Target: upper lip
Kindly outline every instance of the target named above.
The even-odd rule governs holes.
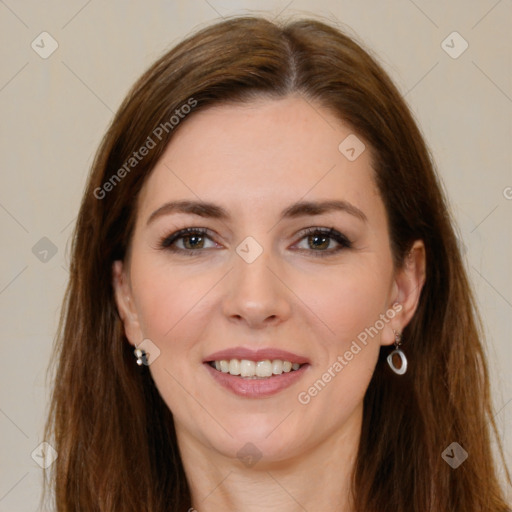
[[[226,349],[210,354],[205,358],[204,362],[235,359],[243,359],[255,361],[271,360],[275,360],[277,359],[300,364],[309,363],[309,361],[306,357],[289,352],[284,350],[272,348],[261,348],[256,350],[243,347],[235,347],[233,348]]]

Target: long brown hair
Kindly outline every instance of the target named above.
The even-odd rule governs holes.
[[[74,233],[69,281],[55,347],[57,365],[45,436],[59,454],[45,480],[55,491],[56,511],[185,511],[192,503],[176,440],[172,414],[158,393],[147,367],[134,364],[133,347],[127,342],[114,300],[111,270],[113,261],[125,258],[134,224],[138,193],[176,130],[195,112],[214,104],[249,101],[259,96],[281,97],[295,92],[313,105],[322,105],[353,127],[372,149],[375,179],[387,210],[395,268],[400,268],[413,241],[422,238],[426,248],[426,281],[416,313],[402,335],[410,369],[404,376],[395,376],[384,362],[390,348],[384,346],[365,397],[361,439],[353,476],[354,507],[361,512],[475,512],[508,510],[491,450],[491,434],[498,437],[494,420],[480,321],[441,188],[423,138],[403,99],[385,72],[361,46],[334,27],[318,21],[300,20],[280,25],[257,17],[227,19],[197,32],[164,55],[139,79],[118,111],[98,151],[88,182]],[[440,455],[452,442],[456,441],[470,456],[455,470]],[[143,158],[130,160],[144,145],[149,149]]]

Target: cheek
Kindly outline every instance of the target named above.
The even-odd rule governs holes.
[[[324,329],[329,333],[329,340],[341,350],[361,333],[375,324],[381,314],[385,312],[388,296],[388,281],[382,278],[388,275],[383,268],[376,269],[372,271],[367,267],[352,267],[331,272],[328,276],[311,281],[308,286],[297,284],[298,294],[328,329]]]
[[[342,351],[359,335],[375,324],[385,307],[388,282],[384,277],[389,269],[375,262],[371,265],[365,264],[334,267],[327,269],[311,268],[306,272],[287,272],[285,278],[292,292],[288,299],[294,304],[291,322],[299,325],[305,321],[310,336],[317,332],[323,346],[323,352]],[[134,262],[132,284],[140,321],[144,336],[165,347],[173,340],[179,340],[179,344],[173,343],[173,350],[190,349],[194,343],[194,335],[203,331],[205,322],[211,321],[216,309],[222,311],[222,278],[225,272],[220,268],[200,272],[193,270],[194,266],[176,266],[172,268],[165,262],[145,261],[142,257]]]
[[[195,378],[189,364],[192,361],[196,362],[200,359],[199,342],[208,326],[208,318],[211,308],[208,291],[212,289],[218,280],[214,275],[202,273],[200,275],[186,268],[171,267],[168,263],[162,264],[149,261],[139,261],[139,271],[132,281],[134,295],[137,299],[137,309],[144,337],[149,339],[160,349],[160,355],[150,367],[151,374],[160,393],[169,408],[181,417],[196,416],[201,417],[197,404],[203,400],[192,384]]]
[[[190,325],[190,319],[195,318],[204,307],[203,303],[206,293],[216,284],[215,276],[202,274],[200,276],[176,266],[172,268],[168,264],[158,265],[149,261],[145,264],[141,261],[139,265],[139,270],[132,280],[133,291],[136,298],[136,305],[144,335],[159,342],[163,343],[176,337],[176,332],[182,331],[184,325]]]
[[[389,269],[376,266],[370,271],[368,266],[359,268],[353,267],[333,274],[330,280],[317,280],[317,286],[304,288],[299,292],[323,324],[329,328],[322,328],[323,335],[316,340],[317,348],[322,347],[317,353],[322,355],[318,365],[314,368],[305,388],[303,398],[300,403],[315,401],[314,409],[318,409],[318,413],[336,403],[340,407],[339,412],[350,410],[363,397],[374,370],[379,354],[381,333],[386,323],[381,320],[383,313],[386,320],[385,312],[388,296],[388,281],[382,277],[389,274]]]

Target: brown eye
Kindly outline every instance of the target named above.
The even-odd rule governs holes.
[[[328,237],[324,235],[309,235],[308,238],[308,243],[310,248],[315,249],[327,249],[331,241],[332,240]]]
[[[213,241],[211,236],[207,234],[209,232],[204,228],[187,228],[178,231],[162,239],[159,244],[159,248],[174,252],[191,255],[200,253],[204,250],[217,247],[217,244]],[[213,245],[208,246],[206,245],[208,241]]]
[[[203,236],[197,235],[188,235],[181,237],[181,238],[186,249],[194,249],[203,248],[205,240]]]
[[[298,244],[297,243],[298,250],[308,252],[313,254],[316,256],[327,256],[335,254],[341,251],[341,250],[351,248],[352,244],[347,237],[333,228],[329,229],[315,228],[309,228],[302,233],[303,236]],[[304,241],[307,241],[307,247],[300,246]]]

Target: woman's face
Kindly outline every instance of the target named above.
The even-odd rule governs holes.
[[[225,105],[200,111],[184,121],[141,191],[129,259],[114,265],[116,298],[130,344],[148,347],[151,374],[161,395],[173,414],[180,446],[200,446],[230,457],[252,456],[272,461],[288,459],[328,441],[359,430],[362,411],[362,400],[375,367],[380,346],[394,342],[393,329],[401,330],[413,313],[420,287],[412,269],[394,272],[385,209],[373,180],[369,148],[343,123],[326,110],[295,96],[277,100],[264,99],[243,105]],[[188,228],[190,233],[172,238],[177,231]]]

